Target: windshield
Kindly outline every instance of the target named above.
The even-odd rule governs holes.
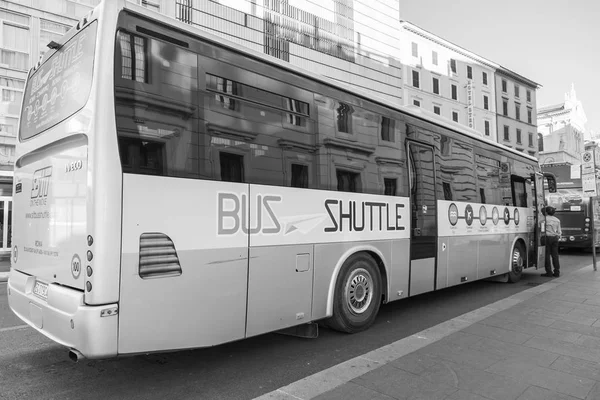
[[[57,51],[29,77],[24,94],[24,99],[20,123],[20,139],[24,140],[32,137],[57,124],[72,115],[84,106],[88,99],[91,85],[97,25],[94,21],[74,36]]]
[[[584,211],[587,206],[587,200],[584,198],[582,189],[574,189],[571,188],[567,189],[558,189],[556,193],[552,193],[547,196],[548,205],[552,206],[558,211]]]

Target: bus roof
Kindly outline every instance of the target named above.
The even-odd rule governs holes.
[[[407,114],[422,120],[456,132],[481,142],[486,143],[538,163],[537,158],[488,139],[484,137],[476,130],[458,124],[419,107],[394,104],[390,105],[388,101],[378,96],[353,87],[347,83],[339,82],[327,77],[313,73],[304,69],[254,50],[240,45],[219,36],[214,35],[206,31],[144,7],[128,1],[122,0],[120,8],[125,9],[145,17],[150,17],[167,26],[173,27],[185,33],[194,35],[214,44],[243,54],[294,73],[360,97],[365,100],[374,102],[384,107],[393,109],[399,112]]]

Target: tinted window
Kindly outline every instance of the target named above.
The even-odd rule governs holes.
[[[87,102],[91,88],[96,38],[97,22],[93,22],[78,33],[47,59],[33,74],[28,80],[24,94],[24,100],[20,123],[20,139],[28,139],[64,120],[82,108]]]

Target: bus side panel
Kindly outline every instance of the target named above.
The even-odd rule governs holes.
[[[119,354],[209,346],[243,338],[245,330],[248,262],[248,238],[241,215],[248,197],[248,185],[207,181],[124,174],[123,201],[123,247],[121,277],[119,323]],[[148,274],[140,266],[142,260],[146,262],[146,255],[140,256],[140,236],[147,233],[162,235],[154,242],[165,245],[159,251],[166,251],[170,240],[176,252],[177,261],[169,261],[169,266],[179,265],[180,269],[172,268],[163,274],[157,272]]]
[[[313,245],[289,245],[283,246],[256,247],[250,249],[249,266],[248,297],[248,307],[246,335],[248,337],[289,327],[311,321],[311,315],[313,274]]]
[[[477,277],[479,279],[483,279],[492,276],[491,271],[495,271],[495,275],[500,275],[509,272],[509,263],[511,252],[511,246],[517,236],[522,236],[517,234],[505,235],[501,234],[484,236],[479,240],[479,253]]]

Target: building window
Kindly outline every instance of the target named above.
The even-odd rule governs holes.
[[[412,42],[412,56],[414,57],[418,57],[418,44],[414,42]]]
[[[530,147],[534,147],[533,140],[533,133],[529,132],[528,135],[528,146]]]
[[[156,12],[160,12],[160,6],[157,1],[147,0],[142,0],[142,4],[143,6]]]
[[[345,192],[360,192],[360,174],[358,173],[342,170],[337,169],[336,173],[337,177],[337,190]]]
[[[439,79],[434,77],[432,78],[433,88],[433,93],[435,94],[439,94]]]
[[[394,134],[395,130],[395,120],[391,119],[387,117],[382,117],[381,124],[381,138],[383,141],[394,142],[395,140]]]
[[[352,118],[353,108],[349,105],[345,103],[340,102],[337,111],[337,123],[338,131],[345,133],[352,134],[352,128],[351,130],[352,122]]]
[[[486,120],[484,122],[485,132],[485,136],[490,136],[490,121]]]
[[[467,77],[468,79],[472,79],[472,68],[471,66],[467,66]]]
[[[541,133],[538,133],[538,150],[539,152],[543,152],[544,151],[543,136]]]
[[[192,0],[176,0],[177,11],[176,9],[177,14],[176,17],[178,20],[188,24],[193,24],[192,15],[192,11],[193,7]]]
[[[412,72],[412,83],[413,87],[418,88],[420,87],[419,78],[419,72],[414,70]]]
[[[457,86],[453,84],[451,86],[451,91],[452,99],[454,100],[458,100],[457,90]]]
[[[220,155],[221,180],[228,182],[235,182],[244,183],[244,178],[243,157],[244,156],[225,152],[221,152]]]
[[[433,109],[434,113],[438,115],[441,115],[441,108],[439,106],[435,106],[434,104]]]
[[[384,194],[390,196],[395,196],[397,192],[397,179],[395,178],[384,178]]]
[[[436,51],[432,51],[432,64],[434,65],[438,65],[438,55]]]
[[[532,124],[532,110],[531,108],[527,108],[527,119],[529,124]]]
[[[519,87],[516,83],[514,86],[514,91],[516,99],[517,98],[519,98]]]
[[[29,17],[23,15],[15,14],[2,10],[0,13],[0,17],[2,25],[2,40],[0,54],[0,63],[7,64],[10,68],[22,70],[28,70],[30,67],[29,63],[30,43]]]
[[[309,114],[309,108],[308,103],[303,102],[295,99],[289,98],[285,98],[285,104],[287,109],[292,112],[287,114],[287,122],[292,125],[299,126],[306,126],[306,121]]]
[[[503,100],[503,114],[504,116],[508,116],[508,100],[504,99]]]
[[[503,79],[502,80],[502,91],[503,93],[507,93],[507,81]]]
[[[488,85],[488,77],[486,72],[482,72],[482,80],[484,85]]]
[[[40,19],[40,40],[39,45],[40,56],[44,54],[48,49],[47,45],[52,41],[58,42],[63,35],[70,29],[70,27],[62,24],[50,21],[44,19]]]
[[[291,187],[304,188],[309,188],[309,181],[308,166],[300,164],[292,164],[292,168]]]
[[[487,95],[484,95],[483,98],[483,105],[485,110],[489,110],[489,100]]]
[[[121,52],[122,74],[122,78],[147,83],[147,46],[146,39],[123,31],[119,31],[118,36]]]
[[[0,80],[0,87],[2,94],[2,100],[5,104],[5,108],[4,112],[8,115],[12,115],[19,116],[23,96],[23,92],[25,81],[17,79],[2,77]],[[8,124],[7,118],[4,118],[4,125]],[[2,129],[2,132],[7,132],[7,129]]]
[[[207,74],[207,79],[214,79],[215,87],[215,91],[226,94],[237,96],[241,95],[241,84],[237,82],[225,78]],[[220,104],[224,108],[230,110],[237,110],[239,104],[238,100],[234,99],[233,97],[225,96],[221,94],[215,94],[216,102]]]
[[[531,92],[530,90],[526,90],[526,98],[527,102],[531,102]]]
[[[504,125],[504,139],[505,141],[509,141],[510,140],[509,127],[509,126]]]
[[[520,120],[520,105],[519,103],[515,103],[515,118],[518,120]]]
[[[452,59],[451,58],[450,63],[451,71],[454,73],[458,72],[457,71],[456,64],[456,60]]]
[[[452,120],[455,122],[459,122],[459,113],[455,111],[452,111]]]
[[[413,105],[420,107],[421,104],[419,100],[414,99],[413,101]]]
[[[521,144],[522,143],[521,130],[522,129],[516,129],[516,138],[517,144]]]

